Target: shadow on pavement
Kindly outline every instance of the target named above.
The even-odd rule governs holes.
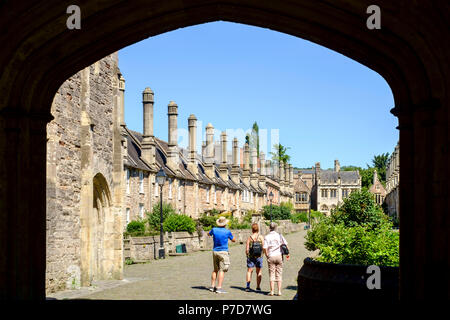
[[[293,290],[297,291],[298,288],[299,287],[290,285],[285,288],[285,289],[289,290]]]
[[[202,286],[193,286],[190,288],[195,289],[203,290],[210,291],[208,287]]]
[[[247,293],[254,293],[266,295],[270,292],[268,291],[258,291],[253,289],[249,289],[251,290]],[[235,289],[237,289],[245,292],[246,287],[230,286],[230,288]]]

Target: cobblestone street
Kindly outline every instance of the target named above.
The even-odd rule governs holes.
[[[225,277],[223,288],[228,293],[224,294],[218,294],[208,291],[212,269],[211,251],[197,252],[182,256],[169,257],[164,260],[153,261],[148,263],[125,266],[124,271],[124,280],[118,281],[103,281],[95,283],[93,287],[78,290],[61,292],[48,296],[49,299],[77,299],[138,300],[142,299],[149,300],[231,300],[236,299],[243,300],[276,299],[292,300],[297,292],[297,274],[302,265],[304,258],[313,255],[304,246],[305,229],[298,232],[285,235],[291,251],[290,261],[284,260],[282,296],[268,296],[269,287],[267,263],[265,258],[263,270],[262,292],[244,292],[246,271],[245,248],[243,244],[231,245],[230,250],[231,266]],[[252,281],[251,288],[256,289],[256,276],[254,271]]]

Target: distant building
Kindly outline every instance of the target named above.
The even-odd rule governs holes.
[[[335,160],[334,170],[321,170],[319,161],[312,169],[297,170],[294,175],[294,190],[295,194],[294,201],[294,209],[298,212],[305,212],[311,209],[319,211],[328,215],[352,192],[361,189],[361,178],[358,171],[341,171],[339,161]]]
[[[312,208],[328,215],[331,213],[331,210],[335,209],[344,199],[350,195],[350,193],[361,189],[361,177],[358,170],[354,171],[341,171],[339,161],[335,160],[334,170],[321,170],[320,163],[316,163],[315,170],[315,185],[312,194]]]
[[[309,211],[311,204],[311,191],[313,186],[314,176],[314,169],[309,169],[305,170],[298,170],[294,171],[294,210],[297,212],[305,212]]]
[[[386,190],[380,181],[379,181],[377,172],[378,171],[374,170],[373,181],[373,183],[369,190],[373,195],[374,193],[375,200],[377,204],[382,205],[385,199],[386,195]]]
[[[386,195],[385,202],[387,209],[389,215],[398,219],[399,217],[399,190],[400,168],[400,147],[398,142],[388,162],[386,169]]]

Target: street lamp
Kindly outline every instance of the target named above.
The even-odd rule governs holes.
[[[308,223],[306,227],[305,225],[305,229],[310,229],[311,225],[311,195],[308,196],[309,200],[308,216]]]
[[[272,201],[274,196],[272,192],[272,190],[269,194],[270,206],[270,221],[272,224]]]
[[[167,176],[161,166],[161,168],[159,171],[156,175],[156,181],[160,187],[160,239],[159,258],[165,258],[164,240],[163,237],[163,203],[162,199],[163,195],[162,194],[163,186],[165,182]]]

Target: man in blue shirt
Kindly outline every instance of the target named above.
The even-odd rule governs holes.
[[[213,250],[213,263],[214,269],[212,273],[211,280],[211,286],[208,290],[218,293],[227,293],[222,289],[222,285],[224,278],[225,272],[227,272],[230,264],[228,249],[228,240],[234,242],[236,241],[231,232],[231,231],[225,228],[229,221],[225,217],[221,217],[215,221],[218,227],[211,228],[213,229],[208,233],[209,236],[213,236],[214,245]],[[217,288],[215,285],[217,277]]]

